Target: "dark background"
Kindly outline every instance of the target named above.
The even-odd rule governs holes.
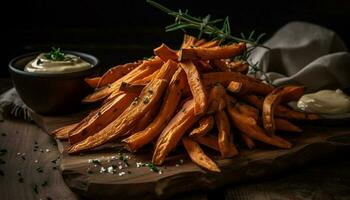
[[[182,42],[182,32],[164,33],[164,27],[173,22],[173,18],[147,4],[145,0],[110,1],[68,0],[51,1],[47,0],[31,0],[23,1],[13,0],[1,4],[1,44],[0,77],[8,76],[7,66],[10,59],[19,54],[34,51],[48,51],[51,46],[61,47],[62,49],[77,50],[91,53],[99,57],[102,62],[103,70],[119,63],[135,60],[152,54],[152,49],[164,42],[175,48]],[[350,47],[350,1],[342,0],[335,0],[275,1],[226,1],[222,0],[206,1],[187,1],[183,0],[171,1],[157,1],[172,9],[187,8],[195,16],[203,16],[209,13],[215,18],[223,18],[229,15],[233,33],[256,31],[268,33],[266,38],[270,37],[280,27],[290,21],[301,20],[318,24],[336,31]]]

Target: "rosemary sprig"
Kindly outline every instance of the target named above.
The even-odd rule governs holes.
[[[158,3],[151,0],[146,0],[149,4],[153,6],[174,17],[175,17],[175,21],[173,24],[166,26],[166,32],[178,30],[190,29],[199,30],[198,38],[201,38],[203,34],[207,34],[214,39],[218,40],[222,40],[228,42],[244,42],[249,44],[252,46],[257,46],[267,48],[269,48],[260,44],[259,45],[259,41],[265,34],[259,35],[256,39],[252,37],[246,38],[242,37],[238,37],[231,35],[231,30],[229,21],[229,17],[224,18],[226,20],[218,19],[211,20],[211,15],[208,15],[203,18],[194,17],[188,14],[188,10],[182,11],[181,9],[177,12],[169,9]],[[217,28],[216,24],[223,21],[222,28]]]
[[[232,58],[246,61],[250,67],[250,72],[257,76],[258,71],[262,74],[261,78],[264,78],[267,82],[271,83],[271,82],[263,71],[258,67],[258,63],[251,63],[248,59],[254,49],[258,47],[269,49],[269,48],[261,44],[260,42],[263,37],[266,33],[258,34],[256,37],[255,31],[252,31],[247,37],[244,33],[240,33],[241,37],[233,36],[231,33],[231,29],[228,15],[225,19],[211,19],[211,15],[208,15],[203,18],[194,17],[188,14],[188,10],[182,11],[181,9],[177,12],[170,9],[158,3],[151,0],[146,0],[149,4],[174,17],[175,17],[175,21],[173,24],[166,26],[165,31],[168,32],[172,31],[190,29],[199,31],[198,36],[199,39],[205,34],[212,38],[214,40],[219,40],[223,43],[233,43],[244,42],[248,44],[247,50],[240,55]],[[216,25],[220,22],[223,22],[221,29]]]
[[[65,53],[61,52],[61,49],[59,48],[52,47],[52,50],[48,53],[44,54],[44,57],[50,60],[56,61],[60,61],[65,60],[66,56],[65,57]]]

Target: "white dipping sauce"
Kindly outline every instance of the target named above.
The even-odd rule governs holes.
[[[348,96],[339,89],[335,90],[321,90],[315,93],[306,94],[301,97],[297,104],[298,108],[306,112],[324,114],[341,114],[345,113],[350,112],[350,97]]]
[[[60,60],[53,60],[46,58],[45,54],[43,53],[37,57],[33,60],[31,61],[25,66],[24,71],[33,72],[57,74],[58,73],[64,73],[80,71],[87,69],[92,67],[92,65],[79,57],[71,54],[64,54],[64,59]]]

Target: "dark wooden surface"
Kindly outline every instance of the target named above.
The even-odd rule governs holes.
[[[69,190],[58,171],[51,168],[55,165],[51,161],[55,159],[59,155],[54,142],[50,137],[34,124],[29,123],[17,120],[7,120],[0,123],[0,148],[9,151],[5,155],[0,157],[6,163],[0,165],[0,169],[4,172],[4,176],[0,176],[0,193],[1,199],[45,199],[49,197],[53,199],[79,199],[79,197]],[[326,157],[321,161],[313,163],[297,169],[291,169],[285,172],[272,176],[230,185],[213,190],[203,191],[194,191],[184,194],[175,195],[173,199],[264,199],[350,199],[350,167],[349,152],[338,152],[336,156]],[[18,170],[22,172],[23,183],[19,182]],[[26,153],[24,161],[20,156],[16,156],[18,152],[22,153]],[[38,195],[34,192],[33,187],[38,184]],[[35,145],[35,141],[38,142],[38,151],[33,151]],[[37,172],[37,167],[42,167],[43,173]],[[41,186],[46,180],[48,186]],[[51,152],[45,152],[47,148]],[[6,136],[1,135],[6,132]],[[39,152],[43,149],[44,153]],[[38,160],[37,164],[34,160]]]

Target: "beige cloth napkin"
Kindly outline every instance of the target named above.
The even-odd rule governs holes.
[[[335,88],[345,89],[350,87],[350,56],[344,43],[335,32],[326,28],[316,25],[304,22],[292,22],[287,24],[277,31],[264,45],[271,49],[257,48],[252,54],[250,58],[253,64],[259,62],[259,66],[269,77],[274,85],[296,84],[300,84],[307,87],[307,92],[313,92],[322,89],[337,89]]]

